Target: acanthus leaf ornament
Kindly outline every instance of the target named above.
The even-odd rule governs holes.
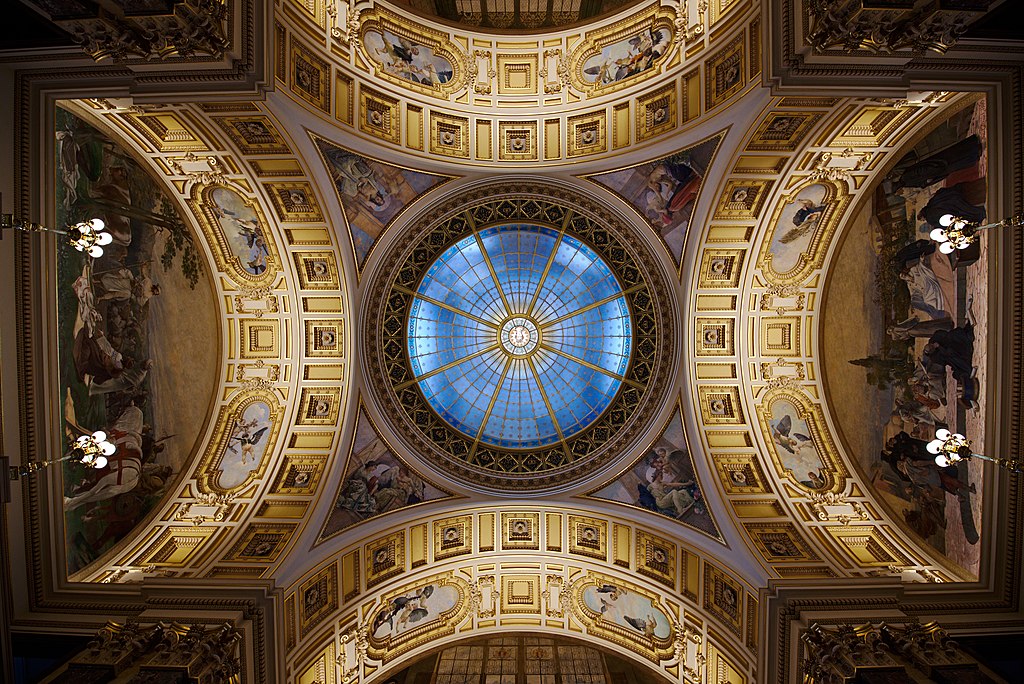
[[[350,684],[360,680],[360,673],[362,666],[366,660],[369,644],[369,627],[364,624],[353,628],[341,636],[339,654],[336,659],[341,675],[341,684]],[[349,668],[348,642],[353,642],[354,650],[354,664]]]
[[[545,66],[539,71],[539,75],[544,82],[544,92],[547,94],[553,94],[561,92],[570,82],[570,71],[567,58],[560,48],[549,48],[543,52],[543,58]],[[554,60],[555,79],[548,80],[550,72],[547,65],[549,60]]]
[[[328,5],[327,14],[332,24],[330,31],[331,38],[339,41],[346,45],[358,47],[359,41],[359,31],[361,24],[361,10],[356,7],[358,0],[350,0],[345,4],[338,2]],[[344,16],[339,20],[339,6],[344,8]]]
[[[864,520],[869,520],[870,516],[868,512],[859,502],[847,500],[844,494],[828,491],[815,493],[812,497],[811,507],[819,520],[838,522],[842,525],[848,525],[853,519]],[[830,511],[830,508],[843,510],[840,511]]]
[[[468,66],[467,70],[469,78],[469,84],[477,94],[490,94],[492,91],[492,81],[498,75],[491,62],[492,53],[488,50],[480,50],[478,49],[466,54],[465,61]],[[481,80],[481,70],[485,75],[487,80]],[[480,65],[481,59],[485,65],[485,69],[482,70]]]
[[[169,158],[167,162],[173,172],[186,178],[196,184],[225,184],[229,182],[225,174],[225,170],[217,156],[210,155],[201,159],[190,151],[180,158]],[[198,165],[205,164],[207,168],[196,170],[186,170],[186,165]]]
[[[691,41],[704,34],[705,30],[703,19],[708,8],[708,4],[707,0],[700,0],[697,9],[700,19],[697,23],[691,26],[689,18],[689,0],[677,0],[676,9],[676,17],[674,21],[674,26],[675,44],[680,44]]]

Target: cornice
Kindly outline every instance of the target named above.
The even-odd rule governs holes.
[[[969,41],[955,46],[945,55],[914,56],[910,54],[876,55],[864,53],[848,54],[838,50],[816,51],[805,45],[799,45],[796,23],[802,19],[796,15],[798,5],[802,9],[804,3],[791,0],[764,0],[762,4],[765,18],[771,29],[766,37],[764,83],[772,88],[774,94],[793,94],[797,92],[821,92],[823,88],[832,94],[860,94],[868,83],[876,96],[885,92],[904,92],[912,88],[933,89],[940,86],[929,79],[935,72],[962,76],[953,80],[959,85],[982,82],[981,74],[993,75],[997,71],[1020,70],[1024,64],[1024,50],[1003,44],[990,45],[984,41]],[[984,62],[978,52],[984,52]],[[979,70],[979,63],[985,66]]]
[[[94,61],[79,50],[64,48],[15,52],[11,54],[0,53],[0,64],[6,64],[16,71],[18,79],[49,83],[52,89],[73,90],[80,97],[94,97],[98,88],[133,96],[137,102],[180,102],[184,100],[219,99],[262,99],[267,91],[273,88],[271,57],[273,42],[271,35],[271,5],[261,0],[235,0],[228,18],[228,33],[233,36],[232,47],[220,57],[173,58],[161,60]]]

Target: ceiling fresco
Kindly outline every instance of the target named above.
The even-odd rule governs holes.
[[[405,169],[355,154],[318,136],[315,141],[321,157],[332,179],[338,199],[344,211],[347,226],[359,269],[363,267],[370,252],[385,229],[404,209],[428,191],[452,179],[452,176],[442,176]]]
[[[59,223],[100,212],[116,238],[105,256],[90,262],[63,248],[42,270],[60,287],[50,331],[60,370],[45,389],[59,408],[60,437],[104,428],[120,448],[108,471],[85,472],[67,463],[51,485],[62,501],[53,549],[36,538],[27,564],[35,577],[63,567],[62,581],[159,586],[161,582],[264,587],[278,604],[276,634],[287,682],[376,682],[434,661],[438,682],[448,667],[521,667],[525,649],[581,636],[660,682],[762,682],[766,593],[802,582],[970,583],[990,572],[994,498],[1005,477],[974,462],[937,471],[920,448],[938,425],[965,432],[982,448],[998,438],[984,414],[1003,400],[986,356],[1000,341],[999,294],[988,288],[1003,254],[999,236],[986,236],[975,251],[942,256],[924,240],[943,211],[994,215],[988,153],[1005,141],[987,127],[991,95],[932,91],[893,97],[779,95],[762,86],[762,4],[722,0],[646,3],[586,25],[513,36],[425,18],[392,4],[282,0],[272,21],[274,88],[265,98],[173,103],[101,97],[61,102],[47,137],[46,160],[57,159],[51,210]],[[517,655],[486,657],[459,642],[469,636]],[[543,669],[564,667],[558,649],[535,659]],[[36,497],[33,525],[48,524]]]
[[[834,413],[855,457],[879,497],[918,536],[974,575],[979,574],[984,472],[976,461],[963,468],[936,469],[925,447],[939,425],[984,440],[986,408],[984,346],[988,328],[987,240],[983,238],[973,249],[948,256],[939,253],[928,236],[945,212],[981,221],[986,217],[986,100],[965,100],[955,113],[934,123],[931,130],[896,160],[860,211],[853,216],[836,261],[873,286],[866,297],[841,278],[834,279],[825,294],[827,307],[823,333],[833,343],[825,347],[824,370],[833,387],[846,387],[869,402],[835,402]],[[862,425],[878,425],[882,429],[862,430]]]
[[[68,109],[58,108],[55,122],[57,142],[57,218],[62,225],[100,217],[114,240],[96,260],[68,247],[61,247],[58,259],[58,329],[61,342],[60,375],[64,430],[71,440],[100,429],[108,433],[118,450],[106,469],[90,470],[70,462],[62,463],[68,574],[76,574],[130,533],[149,513],[191,461],[198,428],[206,422],[219,372],[216,350],[220,314],[196,239],[160,182],[125,148]],[[188,375],[175,371],[188,366]]]

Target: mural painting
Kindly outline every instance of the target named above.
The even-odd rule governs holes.
[[[406,38],[387,31],[370,30],[363,35],[363,42],[367,52],[373,59],[381,64],[385,72],[413,83],[433,87],[449,82],[453,76],[453,66],[448,59],[434,54],[433,49]]]
[[[692,458],[687,449],[680,415],[678,408],[661,437],[646,454],[614,482],[592,493],[593,497],[617,502],[655,512],[688,525],[716,538],[721,537],[709,511],[694,470]]]
[[[237,258],[240,265],[245,272],[257,277],[267,271],[269,252],[262,223],[252,203],[247,201],[233,190],[223,187],[216,187],[206,196],[207,206],[211,209],[224,236],[231,255]]]
[[[348,224],[358,266],[361,269],[375,242],[392,219],[425,192],[451,179],[452,177],[408,170],[368,159],[350,152],[323,139],[314,137],[314,141],[332,178]]]
[[[99,258],[91,259],[70,247],[60,246],[57,257],[59,374],[66,439],[103,429],[118,448],[106,467],[95,471],[66,461],[62,469],[68,573],[73,575],[122,540],[152,509],[186,462],[208,416],[217,375],[219,326],[213,291],[203,269],[194,236],[179,215],[174,204],[146,169],[109,137],[69,111],[57,107],[55,118],[57,143],[56,223],[62,225],[98,217],[104,221],[114,240]]]
[[[667,28],[653,30],[644,29],[632,36],[602,48],[600,52],[585,61],[582,68],[584,80],[589,83],[602,86],[622,81],[651,69],[669,48],[671,36]]]
[[[777,399],[771,403],[769,422],[771,443],[778,461],[784,470],[789,471],[794,479],[805,487],[814,490],[827,489],[830,485],[830,476],[825,462],[812,436],[812,431],[805,419],[800,417],[801,410],[795,403],[787,399]]]
[[[784,274],[793,270],[800,262],[800,257],[808,248],[821,222],[826,216],[828,207],[826,186],[815,184],[800,189],[792,199],[783,206],[773,232],[769,249],[772,268],[776,273]]]
[[[410,630],[443,618],[443,614],[450,611],[458,605],[460,598],[460,591],[454,586],[431,583],[391,599],[374,616],[371,624],[370,635],[377,640],[397,637]]]
[[[355,524],[414,504],[446,498],[451,495],[429,483],[391,452],[375,430],[364,410],[360,409],[358,422],[346,471],[339,489],[334,506],[320,538],[325,539]]]
[[[613,623],[645,637],[663,640],[669,637],[672,629],[670,620],[660,608],[656,607],[651,599],[619,585],[610,583],[605,583],[598,585],[587,585],[582,592],[582,600],[586,607],[601,617],[597,619]]]
[[[867,402],[831,402],[845,437],[880,498],[891,508],[894,518],[972,575],[978,572],[983,483],[982,464],[966,462],[939,470],[925,447],[940,427],[965,434],[976,443],[984,441],[984,363],[988,300],[987,235],[968,250],[943,255],[929,236],[943,214],[952,213],[975,222],[986,219],[986,101],[980,98],[959,109],[902,156],[875,189],[869,204],[854,219],[835,261],[846,271],[864,276],[831,280],[826,311],[843,311],[842,316],[825,320],[824,336],[832,342],[825,350],[825,371],[831,387],[847,396],[867,396]],[[853,282],[872,283],[870,291],[852,286]],[[877,425],[878,429],[863,430],[862,425]]]
[[[226,447],[216,468],[220,471],[216,481],[217,486],[224,490],[231,490],[245,483],[252,472],[258,470],[269,441],[269,434],[273,428],[273,410],[267,402],[259,400],[249,403],[234,420],[227,437]]]
[[[629,168],[586,177],[617,193],[646,217],[656,232],[660,234],[678,265],[680,260],[686,232],[705,176],[712,163],[723,135],[719,134],[662,159]]]

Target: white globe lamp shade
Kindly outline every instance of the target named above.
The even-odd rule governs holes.
[[[97,232],[102,230],[105,228],[105,224],[103,220],[98,218],[92,218],[88,223],[92,230]]]
[[[926,447],[927,451],[932,454],[939,454],[942,450],[943,441],[936,439],[928,443]]]
[[[939,251],[944,254],[951,254],[956,248],[952,243],[948,242],[944,242],[938,246]]]
[[[951,464],[949,460],[945,454],[940,454],[935,457],[935,462],[938,466],[943,468],[947,467]]]
[[[109,244],[114,240],[111,234],[107,232],[99,232],[97,240],[97,244],[102,245],[107,245]]]
[[[945,230],[941,228],[934,228],[930,233],[931,239],[937,242],[946,242],[948,238]]]
[[[94,245],[88,249],[88,254],[94,258],[98,258],[103,255],[103,249],[98,245]],[[948,244],[947,242],[943,244]]]
[[[96,468],[104,468],[108,463],[108,459],[104,456],[101,455],[96,458],[93,467]]]
[[[115,453],[116,447],[113,443],[107,442],[103,442],[100,448],[101,452],[104,456],[109,456]]]
[[[943,428],[936,429],[935,435],[938,440],[945,440],[952,436],[952,432],[947,429]]]
[[[945,214],[940,217],[938,222],[940,226],[947,227],[952,224],[955,217],[951,214]]]

